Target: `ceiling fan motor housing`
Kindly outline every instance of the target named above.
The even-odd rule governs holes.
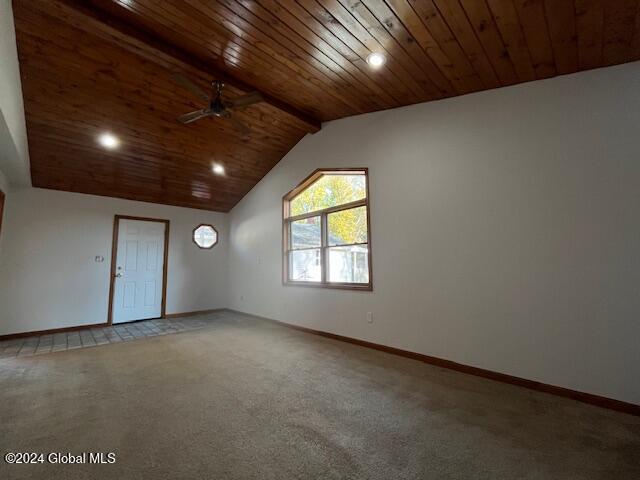
[[[223,82],[218,80],[213,80],[212,84],[215,94],[212,99],[210,103],[210,110],[214,115],[219,116],[225,111],[225,107],[223,103],[221,98],[222,90],[225,86]]]
[[[217,116],[221,115],[226,109],[221,99],[220,94],[219,94],[211,101],[210,105],[210,109],[213,114]]]

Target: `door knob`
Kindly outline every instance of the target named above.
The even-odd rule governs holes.
[[[116,279],[117,278],[121,278],[123,276],[122,273],[119,272],[115,274]]]

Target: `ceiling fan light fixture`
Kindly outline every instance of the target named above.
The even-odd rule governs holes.
[[[371,52],[367,57],[367,62],[371,67],[376,68],[380,68],[386,61],[386,59],[384,55],[380,53],[376,52]]]
[[[119,139],[113,135],[109,133],[102,133],[98,138],[99,144],[105,148],[110,149],[114,149],[118,147],[120,143]]]
[[[219,175],[224,175],[225,173],[225,169],[223,165],[216,163],[215,162],[212,166],[212,170],[214,174]]]

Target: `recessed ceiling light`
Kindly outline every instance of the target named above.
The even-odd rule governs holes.
[[[224,175],[225,173],[225,167],[219,164],[213,164],[212,169],[213,173],[217,174],[218,175]]]
[[[111,149],[117,148],[120,142],[119,142],[118,138],[113,135],[109,133],[104,133],[99,136],[98,140],[101,145],[106,148]]]
[[[370,66],[374,68],[378,68],[382,66],[385,62],[386,60],[385,56],[380,53],[374,52],[370,54],[369,54],[367,58],[367,62]]]

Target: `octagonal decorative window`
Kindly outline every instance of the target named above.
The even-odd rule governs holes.
[[[192,239],[197,246],[202,249],[211,249],[217,244],[218,240],[218,233],[215,228],[211,225],[207,224],[199,224],[193,231],[193,235]]]

